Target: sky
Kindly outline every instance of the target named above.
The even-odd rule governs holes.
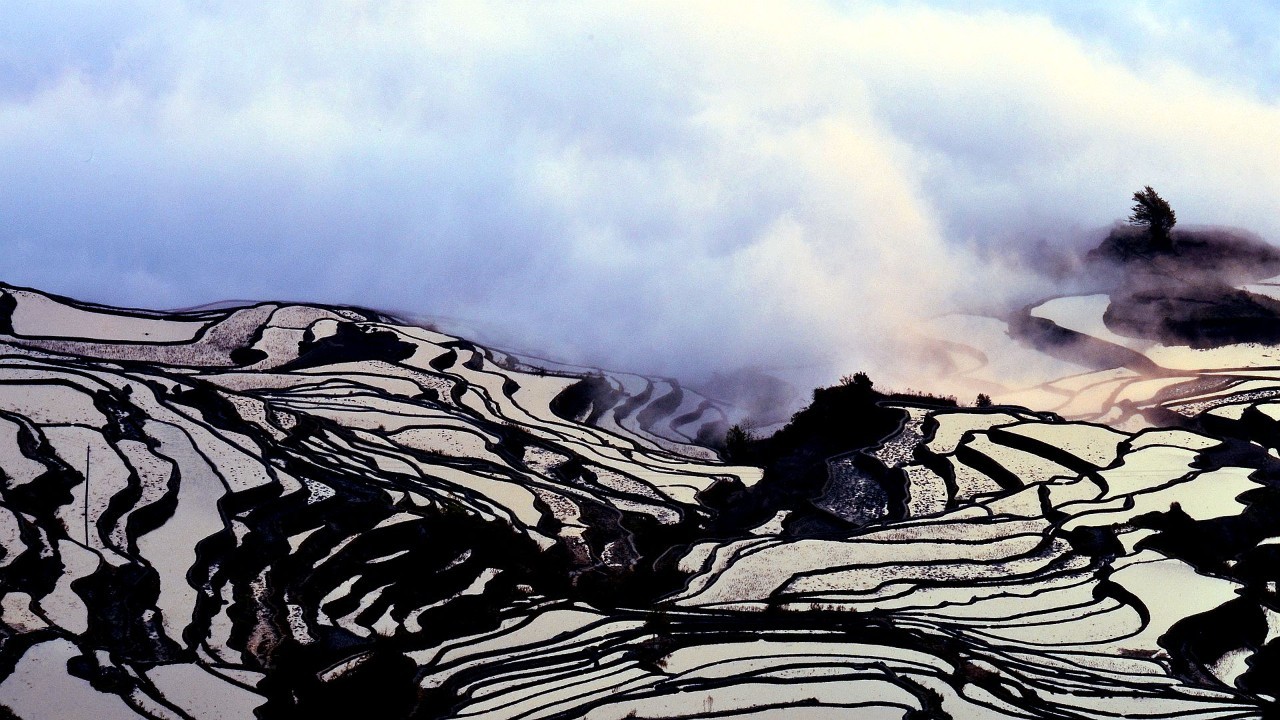
[[[1151,184],[1175,207],[1181,224],[1229,224],[1280,244],[1280,5],[1255,2],[448,2],[0,2],[0,280],[84,299],[136,307],[177,308],[228,299],[331,301],[438,319],[492,342],[574,361],[688,377],[744,366],[835,377],[856,369],[904,375],[899,338],[921,319],[960,308],[997,308],[1052,289],[1036,268],[1062,248],[1081,247],[1128,213],[1132,191]]]

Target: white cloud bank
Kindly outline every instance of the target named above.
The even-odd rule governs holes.
[[[815,367],[836,374],[865,366],[891,373],[896,351],[886,340],[911,320],[962,302],[1004,297],[1026,289],[1016,255],[1029,246],[1064,242],[1125,215],[1132,190],[1150,183],[1172,202],[1184,223],[1230,223],[1278,239],[1280,107],[1261,78],[1279,55],[1234,75],[1224,67],[1245,45],[1196,31],[1213,17],[1132,11],[1115,26],[1147,28],[1134,42],[1154,48],[1139,55],[1104,32],[1085,37],[1079,17],[990,8],[969,12],[911,4],[647,3],[483,3],[470,1],[365,5],[194,3],[23,10],[0,35],[0,236],[5,280],[103,301],[148,306],[181,306],[227,298],[286,298],[349,303],[467,319],[503,342],[628,367],[685,374],[744,364]],[[1157,49],[1160,36],[1201,38],[1208,48],[1195,58]]]

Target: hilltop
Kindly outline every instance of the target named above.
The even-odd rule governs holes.
[[[1267,294],[1252,292],[1248,285],[1280,274],[1280,252],[1260,239],[1241,232],[1219,229],[1174,231],[1172,249],[1159,251],[1149,248],[1146,236],[1130,228],[1115,228],[1088,257],[1090,272],[1103,264],[1119,270],[1119,278],[1110,292],[1111,302],[1104,319],[1108,327],[1127,336],[1154,340],[1166,345],[1184,345],[1201,349],[1246,342],[1280,344],[1280,302]]]

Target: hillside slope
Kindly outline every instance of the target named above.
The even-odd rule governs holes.
[[[816,533],[761,490],[753,513],[730,513],[723,498],[752,495],[762,470],[725,464],[690,442],[725,418],[716,404],[668,381],[605,373],[575,375],[541,370],[514,356],[358,309],[274,304],[170,314],[112,309],[5,286],[0,297],[0,592],[0,705],[21,718],[290,718],[313,714],[427,718],[830,717],[839,709],[857,718],[1238,718],[1275,716],[1280,642],[1277,417],[1266,395],[1242,399],[1187,429],[1119,430],[1011,407],[970,410],[885,402],[902,420],[877,445],[830,461],[828,481],[811,503],[848,530]]]

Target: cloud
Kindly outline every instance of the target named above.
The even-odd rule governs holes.
[[[1092,9],[1105,32],[1090,34],[1080,11],[883,5],[660,3],[639,5],[444,2],[355,5],[196,3],[28,11],[0,43],[0,227],[7,280],[101,301],[147,306],[182,306],[232,297],[335,301],[456,318],[496,340],[575,359],[690,376],[743,364],[835,377],[858,367],[909,376],[895,341],[917,319],[962,303],[1021,297],[1043,280],[1018,270],[1034,252],[1124,216],[1132,189],[1151,183],[1175,205],[1183,222],[1222,222],[1277,238],[1275,148],[1280,145],[1280,111],[1262,76],[1229,72],[1229,59],[1264,44],[1203,7],[1175,16]],[[1213,58],[1133,52],[1116,28],[1137,28],[1135,44],[1159,48],[1152,38],[1223,38]]]

